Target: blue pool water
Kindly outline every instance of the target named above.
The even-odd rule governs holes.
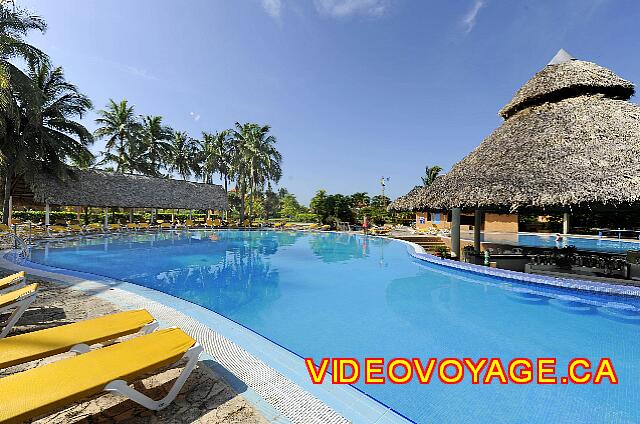
[[[232,231],[124,235],[101,239],[49,243],[32,251],[33,262],[102,275],[149,287],[198,304],[226,316],[304,357],[409,357],[472,357],[500,357],[504,362],[516,357],[557,357],[562,365],[571,357],[611,357],[621,384],[545,386],[531,385],[472,385],[468,379],[460,385],[444,385],[434,378],[430,385],[357,385],[361,390],[416,422],[499,423],[528,422],[640,422],[640,302],[632,298],[607,296],[527,285],[447,269],[411,258],[404,243],[387,239],[340,234],[271,231],[253,232]]]
[[[626,240],[619,240],[608,238],[595,238],[581,237],[563,236],[560,241],[556,241],[556,234],[542,234],[520,233],[516,234],[498,233],[488,233],[482,235],[482,241],[486,242],[504,244],[518,246],[535,247],[552,248],[556,247],[561,248],[569,246],[574,246],[579,250],[595,252],[620,253],[624,254],[629,250],[640,250],[640,241]],[[472,240],[474,235],[468,232],[462,235],[465,239]]]

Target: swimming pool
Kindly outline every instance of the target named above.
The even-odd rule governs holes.
[[[576,292],[557,288],[528,285],[451,270],[410,258],[405,244],[393,240],[334,233],[310,233],[275,231],[197,231],[120,235],[112,237],[48,243],[32,250],[32,261],[61,268],[97,274],[142,285],[199,304],[244,325],[304,357],[422,357],[498,357],[508,360],[515,357],[558,357],[560,363],[571,357],[611,357],[621,384],[547,386],[527,385],[444,385],[435,380],[429,385],[357,385],[361,390],[416,422],[634,422],[640,420],[638,408],[640,374],[639,301],[635,298]]]
[[[530,247],[541,247],[548,248],[574,246],[579,250],[610,253],[619,253],[623,254],[630,250],[640,250],[640,241],[626,240],[619,240],[607,238],[563,236],[561,241],[556,241],[556,234],[510,233],[487,233],[482,235],[481,240],[485,242]],[[460,235],[467,240],[473,240],[473,233],[469,232],[465,232]]]

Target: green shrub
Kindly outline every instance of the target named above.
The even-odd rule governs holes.
[[[313,213],[299,213],[294,216],[294,220],[297,222],[310,223],[315,223],[319,222],[319,217],[317,214]]]

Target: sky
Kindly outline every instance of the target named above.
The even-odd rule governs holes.
[[[105,107],[109,99],[127,99],[141,115],[163,115],[166,124],[200,138],[201,132],[231,128],[236,121],[270,124],[283,157],[283,176],[278,186],[287,188],[305,205],[318,189],[345,194],[364,191],[372,195],[380,194],[380,177],[389,177],[384,193],[395,199],[418,184],[426,166],[439,165],[446,171],[502,123],[497,113],[523,83],[546,65],[561,47],[581,60],[593,61],[634,82],[640,82],[640,3],[636,0],[287,0],[15,0],[23,6],[47,19],[47,33],[29,35],[28,40],[48,53],[55,64],[65,68],[66,77],[92,99],[96,110]],[[82,120],[91,130],[95,129],[95,110]],[[91,150],[101,152],[105,142],[98,140]]]

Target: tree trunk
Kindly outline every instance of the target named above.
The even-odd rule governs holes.
[[[240,183],[240,195],[241,199],[240,210],[240,222],[244,222],[245,198],[245,186],[243,182],[241,185]]]
[[[249,219],[252,219],[253,217],[253,210],[254,194],[254,190],[252,187],[249,199]]]
[[[0,198],[0,203],[3,203],[4,205],[4,187],[5,179],[4,175],[0,175],[0,196],[3,196],[1,197]]]
[[[6,169],[5,185],[4,190],[3,208],[3,212],[2,223],[4,224],[8,224],[9,217],[10,201],[12,180],[14,171],[14,165],[9,164]]]

